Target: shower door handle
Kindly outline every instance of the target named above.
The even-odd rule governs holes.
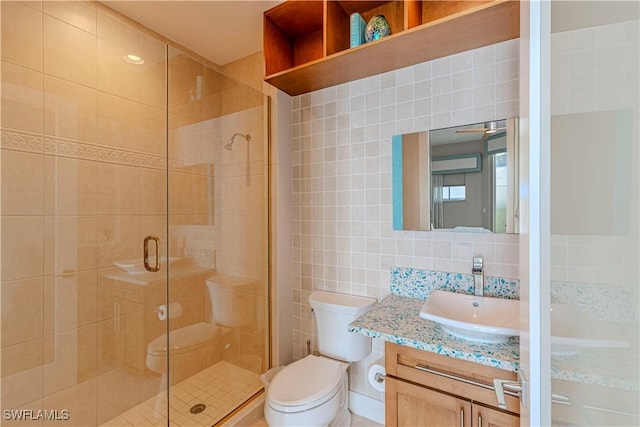
[[[144,265],[145,269],[151,272],[156,272],[160,270],[160,262],[159,258],[160,244],[160,239],[155,236],[146,236],[144,239],[143,252],[144,250]],[[155,266],[152,267],[149,263],[149,240],[153,240],[155,244]]]

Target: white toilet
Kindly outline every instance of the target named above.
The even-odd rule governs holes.
[[[206,280],[207,289],[213,312],[207,322],[200,322],[170,331],[168,343],[166,333],[161,335],[150,342],[147,347],[146,366],[152,371],[165,375],[167,371],[167,349],[171,355],[171,364],[175,380],[188,377],[220,360],[223,346],[222,337],[229,328],[235,328],[245,325],[248,321],[252,321],[252,316],[255,310],[253,296],[257,282],[247,279],[222,275],[217,275]]]
[[[322,356],[309,355],[283,368],[275,377],[267,389],[265,407],[265,419],[270,426],[350,426],[350,414],[348,410],[348,376],[346,372],[350,362],[362,360],[371,353],[371,338],[348,332],[348,324],[373,307],[376,303],[376,299],[321,291],[314,291],[309,298],[309,302],[315,314],[318,332],[318,348]]]
[[[220,327],[203,322],[199,322],[170,332],[170,338],[169,347],[167,344],[167,337],[165,333],[150,342],[147,347],[146,364],[149,369],[157,373],[165,374],[167,370],[167,348],[171,351],[172,366],[182,367],[183,366],[192,366],[196,369],[202,369],[202,364],[205,363],[208,356],[213,356],[211,347],[215,342],[217,338],[221,337],[222,331]],[[200,363],[192,363],[197,359]],[[188,373],[181,376],[189,376]]]

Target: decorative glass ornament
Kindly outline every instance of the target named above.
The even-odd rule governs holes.
[[[376,15],[371,18],[366,26],[365,31],[365,38],[366,42],[374,41],[391,34],[391,29],[389,24],[384,15]]]

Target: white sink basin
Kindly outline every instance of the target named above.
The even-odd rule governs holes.
[[[136,259],[119,260],[113,261],[113,265],[114,265],[124,270],[130,274],[141,274],[149,272],[145,268],[143,259],[135,258]],[[168,263],[173,264],[183,259],[179,257],[169,257],[161,256],[159,262],[160,260],[161,265]],[[156,262],[154,257],[150,261],[152,264]]]
[[[551,354],[558,356],[576,355],[585,349],[622,348],[629,347],[629,343],[617,323],[602,321],[591,318],[576,307],[568,304],[551,303]]]
[[[468,340],[492,343],[506,342],[510,336],[519,336],[519,301],[492,297],[481,297],[439,290],[435,290],[431,294],[420,311],[420,317],[436,322],[449,334]]]

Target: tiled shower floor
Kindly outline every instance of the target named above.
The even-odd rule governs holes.
[[[259,374],[234,365],[225,361],[221,361],[170,388],[170,427],[181,427],[211,426],[224,417],[230,410],[261,389],[262,385]],[[106,427],[124,427],[167,426],[167,396],[164,392],[145,401],[102,425]],[[190,408],[197,403],[203,403],[207,406],[203,412],[196,414],[190,414]]]

